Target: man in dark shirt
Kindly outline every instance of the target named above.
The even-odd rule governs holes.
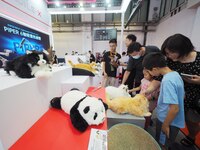
[[[89,51],[90,56],[89,60],[90,58],[90,63],[95,62],[95,56],[91,53],[93,52]]]
[[[145,49],[145,55],[151,52],[157,52],[161,51],[155,46],[150,46],[142,47],[140,43],[136,42],[135,43],[130,45],[128,48],[127,52],[130,57],[129,58],[129,59],[126,71],[125,72],[122,82],[122,84],[125,84],[129,76],[133,69],[134,71],[135,69],[134,86],[134,87],[138,87],[141,83],[141,81],[143,77],[143,69],[142,65],[143,57],[145,56],[141,56],[140,51],[144,49]]]
[[[132,69],[125,83],[124,84],[128,85],[128,88],[131,89],[133,88],[133,84],[135,76],[135,71],[136,70]],[[127,36],[125,40],[125,44],[127,48],[132,44],[136,42],[137,38],[134,34],[131,34],[127,35]],[[124,74],[123,75],[124,77]]]
[[[118,66],[119,66],[119,60],[121,57],[121,55],[116,52],[117,43],[116,39],[111,39],[109,42],[110,51],[105,52],[103,56],[102,64],[103,74],[104,77],[102,82],[102,86],[105,87],[109,85],[114,86],[115,82],[116,75]]]

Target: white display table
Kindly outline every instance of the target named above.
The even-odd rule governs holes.
[[[0,138],[5,149],[7,149],[13,144],[47,111],[49,107],[49,103],[52,98],[57,96],[61,96],[62,94],[61,86],[61,82],[71,77],[72,77],[72,69],[68,67],[53,67],[52,77],[44,79],[39,79],[35,78],[29,79],[23,79],[16,77],[7,75],[3,69],[0,70]]]
[[[86,92],[90,85],[89,78],[89,76],[72,76],[72,77],[64,81],[62,81],[62,95],[66,94],[65,93],[73,88],[76,88],[80,90],[81,91]]]

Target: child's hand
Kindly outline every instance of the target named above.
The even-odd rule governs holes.
[[[132,93],[132,90],[128,90],[128,93]]]
[[[144,92],[139,93],[145,96],[146,97],[150,94],[145,92],[147,91],[142,91]]]
[[[163,123],[162,125],[162,129],[161,130],[166,134],[167,138],[169,138],[169,134],[170,130],[169,125],[167,125]]]

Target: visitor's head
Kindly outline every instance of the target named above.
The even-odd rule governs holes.
[[[152,76],[148,71],[147,69],[143,69],[143,74],[145,79],[151,81],[152,80]]]
[[[161,47],[161,51],[165,56],[174,61],[179,61],[183,59],[184,57],[188,56],[188,54],[194,50],[194,47],[189,38],[181,34],[175,34],[171,36],[166,39],[163,43]]]
[[[125,56],[126,54],[126,52],[122,52],[122,56]]]
[[[117,40],[115,39],[111,39],[109,42],[110,51],[113,52],[117,51],[116,50],[117,44]]]
[[[145,70],[146,70],[153,76],[160,76],[161,74],[160,70],[165,67],[167,67],[167,65],[165,57],[162,53],[158,52],[155,52],[151,53],[145,56],[143,60],[143,63],[142,63]]]
[[[136,42],[130,45],[129,46],[127,50],[127,54],[131,56],[138,56],[140,52],[140,50],[142,46],[139,42]]]
[[[136,42],[137,38],[135,35],[131,34],[129,34],[126,38],[125,43],[126,47],[130,46],[132,43]]]

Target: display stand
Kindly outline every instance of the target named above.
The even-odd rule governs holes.
[[[116,124],[121,123],[129,123],[134,124],[141,127],[142,128],[144,128],[145,120],[145,118],[143,117],[138,117],[133,115],[127,114],[118,114],[114,112],[111,110],[107,110],[107,114],[108,128],[109,128]]]
[[[4,70],[0,70],[0,123],[0,138],[5,149],[7,149],[15,142],[35,123],[49,108],[49,101],[54,97],[62,95],[61,86],[61,82],[72,76],[72,72],[71,68],[67,67],[54,67],[51,78],[45,78],[39,79],[35,78],[29,79],[22,79],[15,76],[8,76]]]
[[[82,133],[75,129],[72,125],[69,115],[64,112],[64,111],[51,108],[19,139],[16,143],[9,148],[9,150],[87,150],[88,146],[91,128],[101,129],[103,130],[107,130],[107,122],[105,119],[104,123],[98,126],[89,126],[86,131]],[[104,89],[100,89],[96,91],[92,87],[87,90],[87,94],[93,96],[98,97],[104,100],[105,100],[105,91]]]
[[[73,76],[69,78],[61,83],[62,85],[62,94],[64,95],[65,93],[73,88],[76,88],[80,90],[81,91],[86,92],[90,85],[89,78],[89,76]]]

